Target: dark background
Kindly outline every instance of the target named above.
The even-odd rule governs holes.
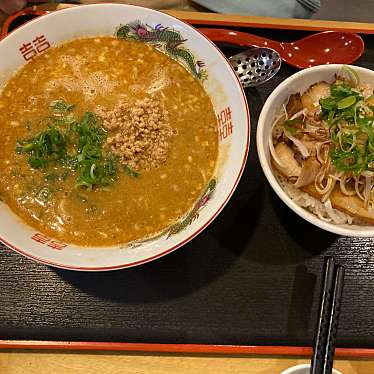
[[[252,134],[250,154],[246,169],[236,192],[222,213],[207,229],[189,244],[164,258],[136,268],[106,273],[81,273],[55,269],[34,263],[4,247],[0,249],[0,339],[38,339],[59,340],[223,344],[286,345],[311,345],[318,311],[322,263],[324,255],[334,255],[346,268],[346,280],[338,340],[340,347],[374,347],[374,240],[368,239],[337,237],[312,226],[301,219],[286,207],[272,191],[265,180],[256,155],[255,136],[258,115],[267,96],[280,82],[296,70],[284,64],[279,74],[271,81],[260,88],[247,91],[252,120]],[[374,40],[369,36],[364,38],[367,48],[358,65],[374,69]],[[297,39],[307,33],[288,31],[250,30],[259,34],[285,40]],[[223,48],[226,54],[234,53],[235,49]]]

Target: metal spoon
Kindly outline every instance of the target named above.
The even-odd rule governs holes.
[[[230,62],[238,76],[243,88],[259,86],[271,79],[279,70],[281,66],[281,59],[279,54],[275,50],[268,48],[251,48],[229,58]]]

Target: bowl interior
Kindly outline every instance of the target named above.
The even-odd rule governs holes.
[[[291,76],[279,85],[272,93],[267,100],[261,112],[258,124],[257,133],[257,146],[260,162],[266,177],[273,189],[282,200],[289,207],[296,213],[311,223],[325,230],[339,235],[363,237],[369,237],[374,236],[373,226],[367,225],[337,225],[322,221],[316,216],[307,210],[299,206],[289,198],[280,185],[274,173],[271,163],[271,158],[268,146],[268,141],[271,131],[271,126],[277,113],[283,104],[287,102],[290,95],[297,93],[303,93],[313,84],[322,81],[332,83],[334,79],[334,75],[340,72],[343,65],[336,64],[328,65],[318,66],[301,71]],[[374,72],[368,69],[352,66],[358,74],[362,83],[374,83]]]
[[[0,89],[13,74],[18,69],[25,64],[25,45],[30,46],[36,38],[43,37],[51,47],[73,39],[90,36],[114,35],[120,25],[138,22],[151,28],[161,25],[180,34],[184,40],[183,47],[193,55],[197,68],[204,69],[206,79],[202,82],[206,91],[210,97],[217,115],[217,121],[219,141],[219,154],[215,178],[215,191],[209,200],[199,210],[199,216],[184,230],[169,237],[165,236],[134,245],[113,246],[108,248],[87,248],[71,245],[56,249],[48,245],[53,242],[53,238],[47,238],[47,243],[38,240],[39,233],[25,224],[9,210],[5,204],[0,203],[0,220],[4,223],[0,230],[0,240],[20,253],[49,265],[76,270],[109,270],[133,266],[153,260],[178,248],[193,238],[200,232],[217,216],[233,193],[240,178],[245,164],[249,146],[249,115],[244,93],[234,71],[222,54],[211,42],[190,26],[175,18],[156,11],[140,7],[115,4],[99,4],[72,8],[56,12],[39,18],[18,29],[0,42],[0,54],[8,58],[0,60]],[[196,62],[202,62],[203,68]]]

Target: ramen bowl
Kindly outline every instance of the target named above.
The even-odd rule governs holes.
[[[294,366],[290,368],[289,368],[281,373],[279,374],[309,374],[310,372],[311,367],[310,364],[302,364]],[[332,374],[342,374],[342,373],[334,369],[332,369]]]
[[[43,16],[14,31],[0,42],[0,54],[8,57],[0,60],[0,90],[14,73],[29,61],[50,48],[64,42],[86,37],[105,36],[118,36],[118,29],[122,32],[121,37],[130,37],[134,40],[153,45],[162,50],[164,39],[163,29],[178,39],[178,46],[189,59],[178,61],[191,69],[200,80],[213,105],[217,118],[217,136],[219,140],[218,160],[214,175],[192,207],[189,213],[171,226],[156,235],[125,244],[101,247],[89,247],[63,243],[36,230],[25,223],[12,212],[5,203],[0,203],[0,240],[10,248],[31,259],[47,265],[73,270],[88,271],[99,271],[121,269],[142,264],[154,260],[171,252],[184,245],[200,233],[216,218],[232,195],[239,181],[246,161],[249,145],[250,123],[248,110],[244,93],[237,77],[229,63],[219,50],[207,39],[192,27],[177,19],[162,13],[141,7],[116,4],[100,4],[70,8]],[[147,38],[143,36],[155,33],[160,38]]]
[[[359,225],[351,224],[334,224],[321,219],[316,215],[295,203],[284,190],[279,181],[272,165],[270,152],[268,142],[271,135],[271,128],[276,115],[282,107],[288,100],[291,95],[298,93],[302,94],[312,85],[319,82],[324,81],[328,83],[332,83],[336,74],[341,74],[343,65],[337,64],[331,64],[309,68],[298,72],[288,78],[277,87],[268,98],[264,105],[259,118],[256,138],[259,158],[262,168],[267,179],[273,189],[280,199],[291,209],[302,218],[314,225],[322,229],[338,235],[357,237],[370,237],[374,236],[374,226],[367,224]],[[350,66],[358,75],[362,83],[374,83],[374,72],[368,69],[355,66]]]

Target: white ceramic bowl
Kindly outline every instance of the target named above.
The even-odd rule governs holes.
[[[119,26],[140,21],[145,31],[151,32],[159,25],[179,33],[184,42],[183,47],[191,52],[196,62],[195,69],[208,77],[203,83],[217,113],[220,138],[218,163],[215,175],[216,184],[211,184],[212,189],[199,202],[198,215],[188,227],[170,236],[166,234],[159,238],[132,245],[91,248],[69,245],[57,249],[52,238],[42,238],[35,230],[24,223],[4,204],[0,202],[0,240],[16,251],[32,259],[48,265],[75,270],[97,271],[119,269],[137,265],[153,260],[173,251],[185,244],[196,236],[216,218],[235,190],[245,165],[249,146],[250,125],[248,108],[243,90],[232,68],[221,52],[206,38],[192,27],[175,18],[156,11],[140,7],[115,4],[101,4],[77,7],[56,12],[39,18],[18,29],[0,42],[0,55],[7,58],[0,58],[0,89],[16,70],[26,64],[25,57],[30,58],[47,47],[57,45],[65,41],[88,36],[114,35]],[[133,28],[130,33],[141,38]],[[198,61],[205,63],[202,68]]]
[[[309,374],[310,372],[310,364],[302,364],[300,365],[294,366],[285,370],[279,374]],[[334,369],[332,370],[332,374],[342,374],[342,373]]]
[[[272,124],[276,114],[281,106],[288,101],[289,96],[292,94],[305,92],[311,85],[320,81],[332,82],[334,79],[334,74],[340,72],[343,65],[335,64],[317,66],[303,70],[291,76],[280,84],[272,93],[268,98],[261,112],[258,124],[257,133],[257,147],[260,162],[265,175],[270,184],[278,196],[282,199],[284,203],[300,216],[309,222],[325,230],[339,235],[361,237],[374,237],[374,226],[342,225],[335,225],[321,220],[315,215],[303,208],[297,205],[284,191],[278,182],[271,165],[271,161],[268,143]],[[358,74],[362,83],[369,82],[374,83],[374,72],[361,67],[351,66]]]

